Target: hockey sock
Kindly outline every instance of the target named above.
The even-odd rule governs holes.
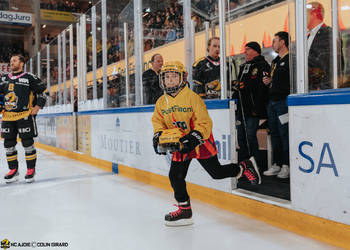
[[[26,147],[24,147],[25,151],[25,156],[28,170],[29,169],[35,168],[37,155],[36,154],[36,150],[33,144],[32,146]]]
[[[17,149],[16,151],[15,147],[10,147],[12,148],[6,148],[6,156],[8,164],[9,169],[17,169],[18,167],[18,160],[17,156],[18,158]]]

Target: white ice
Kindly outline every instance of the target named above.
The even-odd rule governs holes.
[[[65,248],[40,248],[44,249],[55,249],[94,250],[98,249],[125,250],[205,250],[246,249],[267,250],[280,249],[336,249],[330,245],[277,228],[265,223],[223,210],[196,200],[192,199],[194,226],[170,228],[163,225],[164,214],[177,208],[171,206],[174,202],[172,193],[149,186],[112,173],[106,172],[92,166],[39,149],[38,154],[37,173],[35,183],[29,184],[24,183],[24,177],[26,169],[24,158],[24,152],[21,145],[17,145],[20,167],[20,181],[12,184],[4,184],[3,177],[7,171],[4,149],[1,145],[0,192],[1,205],[0,210],[0,240],[6,238],[13,242],[68,242],[69,246]]]

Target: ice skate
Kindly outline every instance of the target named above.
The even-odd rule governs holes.
[[[261,184],[261,177],[256,163],[254,157],[252,157],[248,160],[245,160],[240,163],[240,165],[242,169],[242,176],[245,176],[250,182],[253,185]]]
[[[11,183],[18,181],[18,178],[19,174],[18,169],[11,169],[8,174],[6,174],[4,178],[6,183],[8,184]]]
[[[189,201],[184,204],[179,203],[179,205],[174,205],[178,207],[178,210],[173,212],[168,213],[170,214],[165,215],[165,225],[168,226],[182,226],[189,225],[193,224],[192,216],[192,212],[190,203]]]
[[[25,178],[25,182],[28,183],[34,182],[35,170],[34,168],[30,168],[32,169],[27,169],[27,172]]]

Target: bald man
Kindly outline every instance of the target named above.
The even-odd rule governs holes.
[[[308,35],[307,33],[308,41],[308,71],[309,89],[310,91],[314,90],[327,89],[333,88],[332,71],[333,66],[332,61],[332,29],[324,23],[324,19],[325,13],[323,6],[318,2],[312,2],[307,5],[307,21]],[[338,68],[341,69],[343,65],[343,59],[342,54],[340,49],[338,58],[339,60]],[[338,48],[342,48],[339,45]]]

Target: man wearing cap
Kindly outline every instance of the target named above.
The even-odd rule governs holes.
[[[234,84],[235,93],[233,97],[239,99],[237,111],[237,124],[239,151],[239,160],[248,158],[253,155],[257,159],[259,159],[258,154],[258,146],[257,135],[256,135],[259,124],[259,119],[267,119],[268,87],[263,82],[264,75],[269,75],[270,71],[270,66],[261,54],[261,46],[256,42],[248,42],[245,47],[245,54],[246,62],[240,66],[238,79]]]

